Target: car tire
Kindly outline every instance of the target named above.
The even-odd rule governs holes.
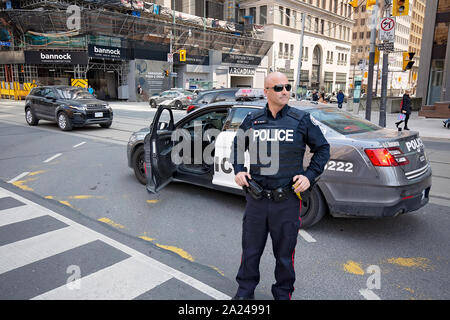
[[[73,126],[72,125],[71,121],[65,112],[59,112],[57,116],[57,122],[60,129],[64,131],[71,131]]]
[[[112,120],[111,122],[104,123],[98,124],[103,128],[110,128],[112,124]]]
[[[157,106],[155,101],[154,100],[150,100],[150,102],[149,103],[151,108],[156,108]]]
[[[301,220],[301,228],[304,229],[311,227],[317,223],[323,218],[326,213],[328,209],[327,205],[320,189],[317,184],[313,186],[311,191],[310,196],[302,201]]]
[[[179,101],[177,101],[179,100],[175,101],[174,105],[175,107],[175,109],[180,110],[184,109],[183,108],[183,104]]]
[[[25,117],[28,124],[28,125],[33,126],[34,126],[38,125],[39,119],[37,119],[31,107],[27,107],[25,111]]]
[[[147,178],[145,172],[145,154],[144,147],[145,146],[141,145],[136,148],[136,149],[132,156],[132,164],[135,175],[137,179],[141,184],[146,185],[147,183]]]

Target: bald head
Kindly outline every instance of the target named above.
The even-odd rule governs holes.
[[[277,84],[282,84],[289,83],[287,78],[283,73],[279,72],[271,72],[273,73],[269,73],[265,79],[264,83],[264,87],[266,88],[268,87],[272,87]]]

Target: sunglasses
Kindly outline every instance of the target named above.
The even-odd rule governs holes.
[[[272,89],[276,92],[281,92],[283,89],[284,87],[288,92],[290,91],[292,87],[291,84],[281,84],[277,85],[274,85],[276,86],[265,88],[268,89]]]

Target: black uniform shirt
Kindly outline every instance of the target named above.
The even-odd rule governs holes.
[[[329,151],[330,147],[319,127],[313,123],[309,113],[286,105],[277,113],[275,119],[266,103],[266,108],[249,113],[243,121],[233,141],[231,160],[235,174],[248,170],[244,166],[243,155],[247,149],[250,153],[250,174],[252,178],[266,189],[273,190],[279,187],[284,187],[292,183],[292,178],[296,175],[302,174],[308,178],[311,184],[323,171],[330,156]],[[267,169],[273,162],[269,163],[261,161],[260,154],[261,143],[267,143],[267,149],[263,149],[262,154],[273,158],[278,157],[278,170],[270,174],[263,173],[262,170]],[[314,154],[307,169],[302,168],[306,144]],[[278,153],[272,145],[275,140],[278,144]],[[253,150],[250,144],[255,142]]]

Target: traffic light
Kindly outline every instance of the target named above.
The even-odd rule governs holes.
[[[349,6],[350,4],[353,8],[357,8],[358,6],[358,0],[351,0],[353,1],[349,1]]]
[[[415,54],[415,52],[403,52],[403,68],[402,66],[403,71],[405,71],[411,69],[414,63],[412,60]]]
[[[374,5],[376,5],[376,0],[366,0],[366,9],[370,11],[372,10]]]
[[[408,15],[409,9],[409,0],[393,0],[392,5],[392,16],[403,16]]]
[[[186,61],[186,50],[184,49],[180,49],[179,52],[179,61],[184,61],[182,62]]]
[[[169,76],[169,70],[164,70],[164,76],[167,77]]]

